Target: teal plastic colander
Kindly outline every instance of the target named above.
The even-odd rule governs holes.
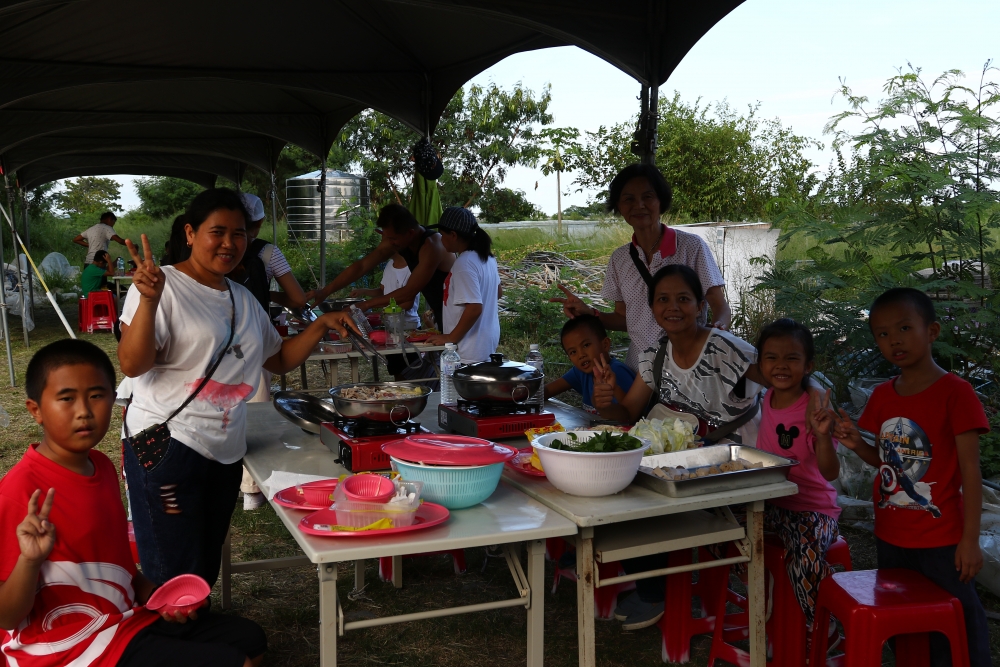
[[[405,481],[423,482],[422,498],[427,501],[439,504],[451,510],[461,509],[473,506],[482,502],[491,496],[499,482],[504,464],[500,463],[478,466],[429,466],[411,463],[390,457],[393,470],[397,470]]]

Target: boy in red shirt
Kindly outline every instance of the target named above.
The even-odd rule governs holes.
[[[877,297],[870,310],[869,326],[883,357],[901,369],[899,376],[875,388],[857,425],[877,435],[877,447],[868,445],[842,409],[834,430],[835,437],[880,471],[874,481],[875,529],[878,567],[915,569],[961,601],[965,613],[971,667],[990,666],[989,636],[984,609],[976,593],[974,579],[984,563],[979,545],[982,482],[979,461],[979,436],[990,430],[983,407],[970,384],[937,366],[932,356],[932,345],[941,331],[931,299],[914,288],[893,288]],[[947,640],[938,633],[931,634],[931,665],[951,665]]]
[[[104,351],[85,341],[65,339],[42,348],[33,357],[26,372],[27,409],[43,429],[43,440],[30,448],[0,482],[0,629],[0,649],[7,664],[19,667],[52,667],[71,664],[75,667],[168,667],[257,667],[266,648],[266,636],[256,624],[242,618],[208,613],[159,617],[141,606],[153,592],[154,584],[135,569],[127,538],[127,525],[115,467],[105,455],[93,449],[108,431],[115,395],[115,371]]]

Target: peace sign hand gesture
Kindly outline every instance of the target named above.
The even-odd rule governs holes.
[[[56,539],[56,529],[48,520],[53,503],[55,491],[50,487],[39,511],[38,504],[41,493],[41,489],[36,489],[29,500],[27,517],[17,526],[16,533],[22,555],[26,560],[36,563],[40,563],[47,559],[54,547]]]
[[[146,235],[142,233],[141,238],[143,249],[143,259],[139,255],[137,249],[131,240],[126,240],[126,244],[133,261],[137,267],[133,275],[133,283],[144,300],[157,302],[162,294],[165,282],[162,270],[156,266],[153,260],[153,253]]]
[[[562,304],[564,313],[567,317],[572,318],[593,313],[593,309],[589,306],[581,299],[570,291],[562,284],[556,285],[566,296],[566,298],[550,298],[549,302]]]
[[[594,360],[594,368],[593,372],[594,384],[592,395],[594,407],[599,408],[604,408],[608,407],[613,403],[615,394],[615,388],[617,384],[615,375],[611,368],[610,362],[602,354]]]

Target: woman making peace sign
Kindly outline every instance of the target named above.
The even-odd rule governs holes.
[[[125,418],[126,435],[130,436],[124,457],[137,545],[144,574],[158,584],[182,573],[198,574],[213,586],[219,571],[221,551],[239,489],[245,444],[245,403],[258,389],[262,367],[279,375],[303,363],[323,335],[331,328],[346,336],[345,325],[357,330],[346,313],[326,313],[296,337],[282,341],[259,303],[248,290],[225,277],[240,261],[247,246],[247,214],[238,193],[223,188],[204,191],[193,200],[187,211],[186,242],[192,251],[189,258],[172,266],[155,267],[147,238],[143,235],[143,258],[131,242],[127,245],[137,268],[122,311],[122,337],[117,351],[122,372],[135,379],[132,399]],[[170,437],[161,445],[150,428],[166,423]]]

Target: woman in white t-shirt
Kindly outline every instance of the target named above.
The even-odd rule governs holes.
[[[239,262],[247,247],[247,214],[238,193],[222,188],[203,191],[189,205],[185,230],[190,257],[171,266],[156,267],[147,237],[142,237],[144,258],[130,242],[129,250],[138,267],[122,310],[122,337],[117,351],[122,372],[133,379],[133,395],[124,420],[130,440],[123,454],[137,543],[144,574],[159,584],[181,573],[196,573],[212,585],[218,577],[221,550],[241,482],[241,460],[246,450],[246,401],[258,391],[262,368],[281,374],[301,364],[330,327],[346,336],[345,325],[357,330],[346,313],[325,314],[296,337],[282,341],[260,304],[245,287],[230,282],[226,276]],[[147,446],[156,441],[146,429],[160,425],[196,390],[216,360],[221,359],[214,373],[194,399],[166,423],[170,432],[166,447]]]
[[[456,342],[462,363],[473,363],[488,360],[490,355],[496,352],[500,336],[498,301],[500,294],[500,281],[497,263],[491,252],[491,238],[479,225],[473,213],[466,208],[450,207],[443,211],[438,226],[445,250],[459,254],[444,282],[442,334],[430,337],[427,342],[436,346]]]

